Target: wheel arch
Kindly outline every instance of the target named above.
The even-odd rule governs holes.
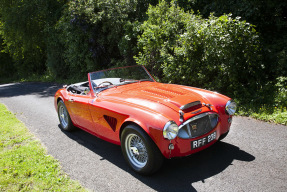
[[[65,101],[60,97],[58,97],[57,100],[57,105],[62,99],[63,103]]]
[[[61,100],[64,102],[64,100],[61,90],[58,90],[55,95],[54,98],[54,106],[57,112],[58,108],[58,105]]]
[[[162,135],[162,131],[157,132],[153,131],[157,129],[149,128],[149,126],[133,119],[129,119],[123,123],[120,128],[119,133],[119,139],[121,143],[121,139],[123,131],[128,125],[133,125],[139,127],[150,139],[155,145],[162,154],[163,152],[160,146],[161,144],[156,140],[156,136],[150,133],[153,132],[156,134],[158,134]]]
[[[133,125],[137,126],[145,132],[147,132],[141,125],[140,123],[136,123],[135,121],[130,120],[126,121],[121,125],[119,133],[119,138],[121,142],[121,136],[124,129],[126,127],[129,125]],[[150,137],[148,133],[146,134]]]

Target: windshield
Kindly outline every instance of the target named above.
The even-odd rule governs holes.
[[[106,89],[116,86],[118,86],[133,83],[144,81],[154,81],[154,80],[149,74],[143,66],[129,66],[131,67],[126,67],[111,69],[95,72],[89,73],[90,78],[92,86],[94,90],[94,91],[99,92]]]

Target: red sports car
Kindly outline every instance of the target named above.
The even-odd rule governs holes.
[[[60,122],[61,127],[66,131],[71,131],[78,127],[100,138],[121,146],[124,157],[132,169],[141,174],[151,174],[158,170],[161,166],[164,158],[169,158],[187,156],[202,150],[212,145],[218,140],[222,139],[228,134],[232,120],[232,116],[236,110],[236,104],[229,97],[213,92],[197,88],[172,84],[157,83],[143,66],[131,66],[88,73],[88,81],[79,83],[72,84],[61,89],[56,92],[54,102]]]

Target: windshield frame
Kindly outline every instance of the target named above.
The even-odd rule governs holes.
[[[94,96],[103,91],[110,88],[116,87],[133,83],[136,83],[145,81],[156,82],[155,80],[144,66],[140,65],[133,65],[135,66],[130,66],[114,68],[103,70],[88,73],[88,77],[90,89],[92,90],[92,95]],[[127,78],[127,79],[119,77],[111,77],[97,78],[96,79],[94,74],[98,75],[102,76],[101,75],[105,74],[105,72],[118,71],[126,69],[129,68],[131,69],[134,68],[139,72],[143,69],[143,70],[146,74],[143,74],[144,77],[145,75],[145,79],[131,79]],[[105,81],[113,81],[111,80],[120,82],[117,84],[113,84],[102,86],[97,86],[103,83]],[[102,78],[103,82],[98,84],[98,85],[94,82],[100,82],[100,81]],[[136,69],[137,68],[142,68],[142,69]]]

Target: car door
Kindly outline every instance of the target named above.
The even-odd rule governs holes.
[[[75,121],[74,123],[78,126],[89,130],[93,130],[94,125],[89,108],[89,103],[90,103],[92,99],[90,94],[85,95],[81,95],[77,94],[69,93],[68,106],[69,104],[71,118]]]
[[[91,100],[89,104],[89,108],[92,120],[94,124],[94,125],[90,131],[100,138],[101,138],[110,142],[114,143],[118,143],[120,142],[118,133],[120,125],[127,116],[123,114],[122,115],[119,111],[115,111],[115,108],[117,108],[117,104],[114,102],[109,101],[101,94],[103,93],[97,93],[97,91],[93,88],[97,85],[91,81],[91,75],[89,72],[88,77],[91,90]]]

